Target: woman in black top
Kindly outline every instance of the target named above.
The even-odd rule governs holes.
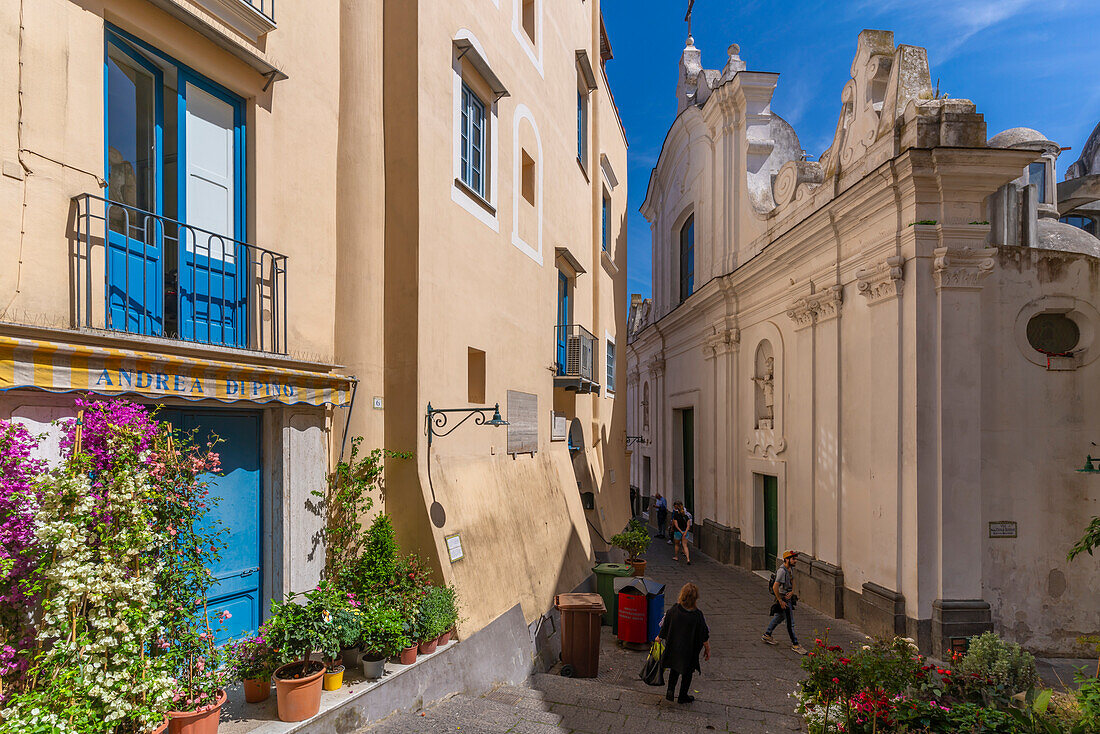
[[[682,548],[688,565],[691,565],[690,556],[688,545],[687,534],[690,529],[691,521],[685,511],[682,502],[678,501],[674,503],[674,509],[672,517],[672,525],[673,529],[672,536],[674,547],[674,555],[673,560],[678,560],[680,548]]]
[[[669,669],[668,685],[666,697],[669,702],[673,700],[677,679],[681,681],[678,703],[690,703],[695,699],[689,693],[693,673],[699,670],[699,652],[703,651],[704,659],[710,661],[709,631],[703,613],[695,606],[700,592],[695,584],[689,582],[683,586],[679,594],[678,601],[666,614],[657,639],[665,643],[663,665]]]

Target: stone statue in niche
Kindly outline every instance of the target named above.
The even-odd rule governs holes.
[[[765,357],[763,375],[752,378],[756,385],[757,397],[756,403],[757,407],[756,425],[757,429],[770,429],[774,427],[774,357]]]

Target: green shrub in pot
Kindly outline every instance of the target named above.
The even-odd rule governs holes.
[[[376,600],[361,605],[357,610],[360,634],[358,643],[369,657],[374,659],[395,656],[412,643],[406,632],[405,622],[399,610]]]

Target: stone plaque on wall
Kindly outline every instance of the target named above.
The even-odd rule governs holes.
[[[568,436],[568,421],[566,415],[551,411],[551,416],[552,424],[551,441],[565,441]]]
[[[1017,538],[1017,522],[1013,521],[991,521],[988,523],[989,531],[989,538]]]
[[[508,432],[507,453],[511,454],[528,453],[536,453],[538,446],[538,395],[510,390],[507,393],[507,410]]]

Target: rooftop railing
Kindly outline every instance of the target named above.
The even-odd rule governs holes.
[[[286,303],[287,256],[209,230],[87,193],[74,197],[75,215],[74,285],[72,290],[74,320],[78,328],[98,328],[286,355],[287,312]]]

